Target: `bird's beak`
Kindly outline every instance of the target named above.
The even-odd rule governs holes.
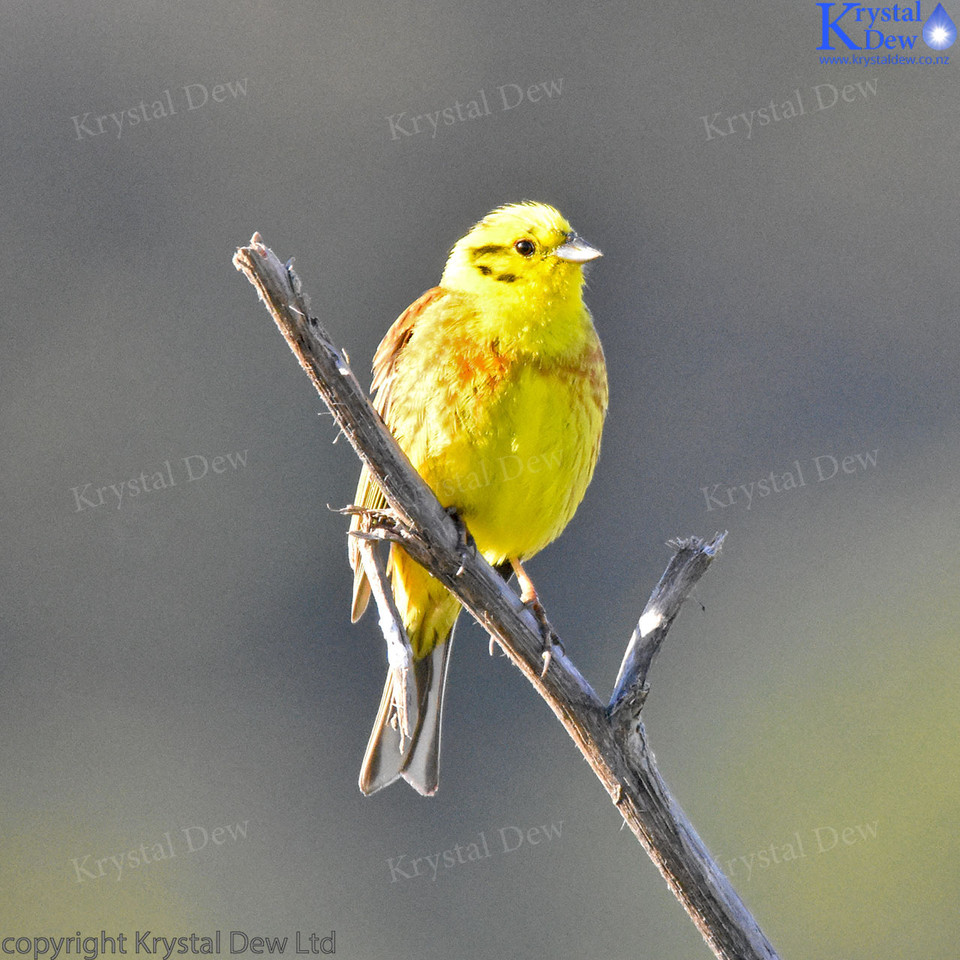
[[[574,233],[568,233],[564,243],[555,249],[554,253],[559,259],[571,262],[582,263],[596,259],[602,255],[601,251],[593,247]]]

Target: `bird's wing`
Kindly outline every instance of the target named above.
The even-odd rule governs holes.
[[[373,360],[373,379],[371,389],[375,393],[374,406],[389,428],[393,429],[392,397],[399,359],[413,336],[417,320],[427,308],[444,297],[447,292],[438,286],[425,292],[404,311],[392,325],[378,347]],[[351,616],[354,623],[364,613],[369,600],[370,590],[355,538],[349,536],[348,541],[350,564],[354,572],[354,584]],[[361,472],[354,501],[355,505],[375,509],[382,509],[387,506],[386,499],[365,464]],[[351,530],[364,529],[363,516],[353,516]]]

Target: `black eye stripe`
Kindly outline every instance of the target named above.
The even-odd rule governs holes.
[[[472,258],[475,259],[481,257],[503,252],[508,249],[505,245],[488,244],[479,247],[473,248],[470,252]]]

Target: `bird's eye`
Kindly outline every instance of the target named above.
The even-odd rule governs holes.
[[[514,243],[514,249],[522,256],[526,258],[532,256],[536,249],[534,242],[528,239],[520,239]]]

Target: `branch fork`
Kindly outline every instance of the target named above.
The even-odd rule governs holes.
[[[647,604],[628,644],[610,702],[604,704],[558,643],[544,665],[544,637],[539,619],[476,550],[464,550],[461,530],[414,469],[370,403],[349,366],[345,353],[336,347],[318,320],[310,314],[308,300],[289,261],[284,265],[255,233],[249,244],[236,250],[233,264],[249,278],[343,432],[384,492],[391,514],[371,519],[371,529],[360,537],[361,556],[378,608],[391,664],[409,668],[413,656],[393,600],[376,540],[398,540],[412,557],[452,591],[543,697],[583,754],[614,803],[717,958],[728,960],[777,960],[777,954],[666,787],[647,742],[640,712],[649,691],[648,671],[686,597],[720,551],[725,533],[706,541],[692,537],[670,543],[676,551]],[[398,710],[398,728],[405,733],[412,686],[406,684]]]

